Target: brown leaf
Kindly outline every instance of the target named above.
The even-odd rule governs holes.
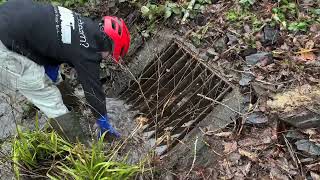
[[[269,175],[271,179],[278,180],[278,179],[285,180],[289,180],[288,176],[287,176],[281,172],[278,168],[273,168],[275,167],[271,168],[270,173]]]
[[[310,174],[313,180],[320,180],[320,175],[316,173],[311,171]]]
[[[306,167],[310,170],[320,172],[320,162],[312,164],[309,165],[306,165]]]
[[[214,134],[215,136],[222,137],[228,137],[233,134],[231,133],[233,132],[220,132],[222,133],[218,133]]]
[[[294,54],[299,54],[299,56],[298,56],[300,60],[305,61],[312,61],[316,60],[317,56],[312,52],[316,50],[314,49],[307,49],[301,48],[300,51],[299,51]]]
[[[302,133],[308,134],[310,136],[316,135],[317,133],[318,132],[314,129],[307,129],[302,131],[304,132]]]
[[[306,42],[305,49],[313,49],[315,45],[314,41],[310,40]]]
[[[233,152],[237,150],[237,142],[235,141],[230,143],[229,142],[225,142],[224,145],[224,151],[223,152],[228,154],[229,153]]]
[[[137,123],[137,125],[138,123],[140,127],[144,126],[149,120],[148,118],[141,116],[140,116],[135,119]]]
[[[316,33],[320,31],[320,24],[312,24],[310,27],[310,31]]]
[[[239,149],[238,151],[240,155],[247,157],[251,160],[253,161],[257,161],[258,159],[258,155],[255,153],[244,150],[240,148]]]

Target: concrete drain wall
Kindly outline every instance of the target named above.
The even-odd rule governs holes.
[[[159,155],[164,155],[175,146],[200,122],[211,114],[218,103],[222,101],[226,95],[230,93],[233,89],[230,85],[216,74],[210,70],[198,60],[189,53],[189,50],[176,40],[172,40],[168,47],[164,48],[163,52],[161,53],[145,67],[137,81],[132,81],[126,91],[120,97],[124,99],[136,109],[143,113],[140,115],[148,121],[143,128],[144,134]],[[207,97],[207,99],[198,95],[200,94]]]

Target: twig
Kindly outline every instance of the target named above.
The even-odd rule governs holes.
[[[302,173],[303,172],[302,169],[300,162],[298,164],[298,160],[299,160],[297,156],[293,151],[293,149],[291,145],[285,136],[283,134],[283,137],[285,141],[287,147],[290,155],[295,164],[296,168],[300,168],[300,172]]]
[[[199,96],[203,98],[214,102],[225,107],[230,110],[240,115],[244,115],[244,114],[238,111],[233,109],[226,105],[218,101],[213,99],[201,94],[197,94],[197,96]]]
[[[197,149],[198,137],[197,135],[194,145],[194,156],[193,160],[192,165],[185,178],[187,178],[191,172],[193,170],[197,155]]]

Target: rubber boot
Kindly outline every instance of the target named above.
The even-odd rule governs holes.
[[[69,112],[56,118],[53,118],[49,120],[49,122],[53,129],[61,136],[67,140],[72,143],[80,142],[86,145],[87,145],[89,141],[88,142],[89,138],[85,136],[87,135],[86,134],[83,130],[80,123],[79,116],[78,116],[73,112],[75,111],[71,111]]]
[[[65,80],[63,81],[57,85],[58,89],[59,89],[62,96],[63,101],[66,106],[68,107],[72,107],[74,109],[78,109],[80,104],[79,98],[74,95],[74,90],[71,86],[67,81],[68,80]]]

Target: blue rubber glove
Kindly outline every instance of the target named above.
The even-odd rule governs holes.
[[[112,126],[109,122],[109,119],[107,115],[103,117],[102,117],[96,121],[96,122],[100,129],[98,136],[99,140],[100,138],[103,134],[103,133],[107,132],[111,134],[112,135],[113,135],[118,138],[120,137],[120,133],[117,132]]]
[[[45,72],[53,82],[56,82],[58,80],[59,70],[59,65],[45,65],[44,68],[45,68]]]

